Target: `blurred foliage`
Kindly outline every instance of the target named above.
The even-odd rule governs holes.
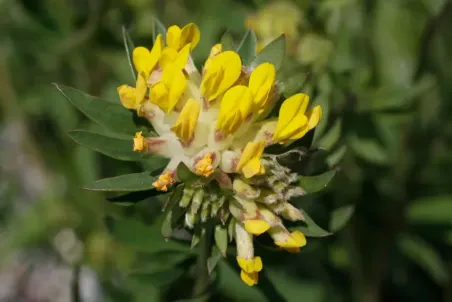
[[[284,95],[302,91],[310,94],[315,104],[321,104],[324,111],[323,120],[312,137],[314,146],[326,148],[317,159],[340,169],[328,190],[298,201],[323,229],[334,230],[342,226],[341,218],[353,211],[348,205],[356,205],[351,222],[340,232],[322,240],[311,239],[301,254],[283,256],[262,244],[259,254],[267,261],[258,287],[249,288],[240,281],[237,267],[221,259],[214,276],[212,301],[339,301],[450,301],[452,297],[452,196],[449,173],[452,167],[451,85],[452,43],[451,23],[452,5],[448,0],[299,0],[287,2],[282,10],[267,8],[269,1],[107,0],[0,0],[0,179],[0,231],[2,259],[13,251],[39,247],[59,256],[63,262],[75,268],[86,264],[97,271],[107,301],[173,301],[190,298],[196,271],[192,271],[196,252],[180,242],[187,236],[181,232],[180,240],[166,241],[161,237],[159,216],[165,198],[146,200],[133,209],[106,202],[102,194],[79,190],[86,184],[100,178],[142,171],[138,164],[120,162],[73,144],[82,138],[67,135],[68,131],[78,129],[101,132],[68,103],[50,83],[57,81],[117,103],[116,86],[132,82],[121,33],[124,24],[136,45],[150,45],[152,41],[152,14],[158,15],[165,25],[197,22],[203,38],[193,54],[197,65],[227,30],[234,44],[239,42],[248,25],[264,27],[255,31],[262,45],[288,29],[292,46],[278,78],[285,83]],[[69,250],[62,250],[55,241],[62,229],[72,229],[76,235]],[[71,257],[79,244],[83,246],[83,258]],[[342,209],[337,219],[328,215],[333,209]],[[294,12],[295,18],[286,18],[284,7]],[[282,28],[281,32],[266,32],[267,22],[272,30]],[[287,78],[294,73],[305,74],[300,78]]]

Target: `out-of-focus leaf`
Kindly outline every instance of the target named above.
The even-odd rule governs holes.
[[[332,235],[332,233],[327,231],[323,229],[314,222],[304,210],[300,209],[300,211],[303,215],[305,219],[303,223],[303,225],[291,227],[290,229],[293,230],[297,230],[303,233],[305,236],[310,237],[324,237]]]
[[[172,269],[165,271],[148,274],[133,274],[128,276],[128,279],[133,280],[133,282],[138,282],[142,284],[150,284],[154,286],[159,287],[169,285],[184,275],[185,272],[183,268],[179,267],[173,267]]]
[[[210,274],[213,272],[219,261],[222,257],[222,255],[219,249],[215,246],[212,249],[211,255],[210,256],[207,260],[207,266],[209,274]]]
[[[329,94],[325,93],[321,93],[320,95],[315,98],[311,107],[312,108],[315,106],[320,106],[322,110],[322,117],[319,123],[315,128],[315,131],[312,144],[314,146],[320,146],[324,147],[328,149],[330,147],[324,146],[319,144],[318,141],[325,136],[324,133],[328,123],[329,110],[330,98]],[[331,145],[334,144],[333,142]],[[322,143],[325,144],[325,142]]]
[[[136,73],[133,62],[133,58],[132,54],[135,47],[133,42],[129,35],[125,26],[122,26],[122,33],[124,46],[127,57],[134,81],[136,81],[137,74]]]
[[[209,292],[198,297],[187,299],[173,301],[176,302],[208,302],[211,295],[211,293]]]
[[[161,228],[161,233],[165,238],[169,238],[172,234],[175,226],[176,226],[177,221],[181,216],[183,212],[181,208],[178,205],[183,193],[184,185],[179,185],[174,191],[168,201],[166,205],[165,210],[163,216],[163,222]]]
[[[58,84],[54,84],[57,89],[78,109],[90,119],[108,129],[117,132],[132,135],[136,132],[141,130],[148,131],[148,127],[138,126],[135,122],[136,118],[133,113],[133,112],[126,109],[120,104],[106,101],[87,94],[73,88]],[[148,123],[142,119],[138,120],[143,123],[144,126]]]
[[[190,245],[191,249],[192,249],[198,245],[200,241],[204,236],[206,232],[206,230],[204,227],[200,226],[196,226],[192,237],[191,246]]]
[[[440,255],[436,252],[434,248],[420,238],[411,236],[407,234],[403,234],[399,239],[397,243],[400,250],[409,258],[431,275],[431,276],[438,284],[443,285],[447,283],[449,278],[448,273],[446,267],[446,263],[442,259]]]
[[[356,134],[350,134],[347,138],[350,147],[357,155],[366,160],[372,163],[382,165],[388,164],[389,160],[388,156],[386,151],[376,137],[368,137],[360,136]]]
[[[151,225],[146,225],[134,219],[121,219],[119,220],[114,220],[112,227],[112,234],[114,238],[120,242],[133,248],[134,250],[144,252],[180,251],[191,254],[191,251],[184,245],[177,242],[165,239],[160,232],[160,223],[157,221]]]
[[[165,192],[159,191],[155,189],[150,189],[152,190],[141,191],[128,193],[113,197],[111,197],[107,198],[108,201],[118,205],[125,206],[127,206],[132,205],[151,197],[156,196],[167,193]]]
[[[221,226],[222,225],[217,225],[215,228],[214,238],[215,240],[216,245],[220,251],[223,256],[226,257],[226,253],[228,244],[228,232],[226,228]]]
[[[255,34],[253,30],[252,29],[248,29],[239,45],[236,50],[238,54],[239,54],[242,60],[242,65],[249,65],[254,58],[255,58],[257,51],[257,39]]]
[[[82,189],[98,191],[127,191],[131,192],[136,191],[142,191],[149,190],[154,188],[153,183],[155,182],[156,178],[150,175],[150,172],[147,172],[128,174],[115,177],[98,180],[86,186]]]
[[[342,159],[347,151],[347,149],[346,145],[343,145],[341,146],[327,157],[327,162],[329,167],[332,168],[336,167]]]
[[[286,51],[286,43],[285,36],[281,34],[281,36],[269,43],[255,58],[250,64],[252,68],[257,67],[260,63],[268,62],[274,65],[277,71],[280,68],[284,60]]]
[[[406,214],[408,221],[415,223],[430,223],[447,224],[452,225],[452,195],[441,195],[443,196],[426,197],[416,201],[411,204],[408,208]]]
[[[313,145],[316,146],[322,147],[328,150],[332,148],[338,141],[341,137],[342,129],[342,120],[338,119],[328,131],[322,136],[317,136],[317,128],[315,135]]]
[[[326,187],[332,179],[336,173],[336,169],[327,172],[319,175],[313,176],[300,176],[298,179],[298,183],[301,188],[308,194],[313,193],[320,191]]]
[[[167,159],[158,156],[154,156],[148,153],[133,152],[133,140],[115,138],[97,133],[83,130],[74,130],[69,132],[70,137],[76,142],[90,149],[119,160],[128,161],[139,161],[146,158],[149,161],[151,157],[153,162],[155,158],[155,167],[156,169],[163,166],[167,163]]]
[[[153,27],[153,41],[155,42],[156,39],[159,34],[161,35],[164,42],[166,43],[166,28],[160,20],[155,16],[152,17]]]
[[[234,47],[233,38],[230,33],[226,31],[222,36],[220,42],[222,46],[222,51],[233,50],[234,50]]]
[[[354,213],[355,207],[354,205],[348,205],[336,209],[332,212],[331,217],[330,224],[329,228],[331,232],[336,232],[343,228],[347,223],[350,219]]]
[[[145,252],[141,251],[136,255],[135,260],[135,264],[128,271],[128,273],[133,274],[150,274],[164,271],[169,270],[180,265],[181,263],[194,256],[193,254],[182,251],[174,250],[160,250],[162,251],[149,252]]]

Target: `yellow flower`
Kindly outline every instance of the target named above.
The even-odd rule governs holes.
[[[214,173],[214,168],[212,167],[213,159],[213,154],[209,152],[208,152],[196,163],[195,168],[197,174],[202,176],[207,177]]]
[[[176,24],[168,28],[166,36],[166,41],[168,46],[176,51],[178,51],[186,45],[190,44],[190,51],[194,49],[197,45],[200,39],[200,32],[198,27],[194,23],[190,23],[186,25],[181,29]]]
[[[152,86],[150,92],[150,101],[160,107],[164,111],[168,114],[172,112],[185,90],[186,86],[186,79],[184,73],[177,67],[179,66],[171,65],[165,68],[163,72],[161,81]]]
[[[169,172],[164,172],[166,173],[161,174],[157,180],[152,184],[158,191],[167,191],[169,186],[170,187],[173,184],[174,180],[171,173]]]
[[[253,104],[255,109],[258,113],[264,110],[268,104],[269,98],[270,93],[273,88],[275,84],[276,74],[276,70],[273,64],[267,63],[262,63],[256,67],[251,74],[249,81],[249,87],[253,95]]]
[[[135,152],[141,152],[146,150],[146,147],[144,142],[144,138],[142,135],[142,131],[136,133],[134,139],[133,138],[134,143],[133,150]]]
[[[239,127],[251,113],[252,107],[252,94],[249,88],[245,86],[239,85],[240,86],[235,86],[228,90],[224,95],[221,102],[218,118],[216,125],[216,129],[223,133],[223,134],[228,135],[235,133]]]
[[[296,140],[304,136],[307,132],[315,127],[320,120],[322,111],[320,106],[316,106],[312,110],[305,114],[307,108],[309,103],[309,96],[305,94],[299,93],[285,100],[280,109],[277,126],[273,136],[274,141],[283,143],[292,140]]]
[[[174,49],[175,48],[170,48],[168,47],[163,49],[159,62],[160,68],[164,69],[171,64],[173,64],[174,68],[182,70],[185,66],[187,63],[189,57],[191,44],[186,44],[179,52]]]
[[[260,257],[254,257],[254,249],[252,240],[252,235],[247,232],[240,223],[236,223],[235,234],[236,234],[237,250],[237,255],[236,259],[241,269],[241,278],[247,285],[252,286],[258,283],[258,273],[263,269],[263,265],[262,261]]]
[[[222,94],[234,84],[240,77],[242,65],[241,64],[241,60],[238,54],[232,51],[226,51],[220,53],[217,55],[210,58],[208,68],[205,69],[205,73],[202,80],[200,90],[205,99],[210,102]]]
[[[139,73],[143,72],[146,80],[157,64],[160,58],[162,52],[163,46],[163,40],[161,36],[162,35],[158,35],[150,52],[146,47],[136,47],[133,51],[133,62],[136,69]]]
[[[125,108],[130,109],[138,110],[140,107],[145,97],[147,89],[146,79],[145,81],[144,73],[139,73],[137,79],[136,86],[135,88],[127,85],[122,85],[117,88],[118,93],[122,104]]]
[[[237,171],[243,173],[246,178],[250,178],[256,175],[264,174],[265,170],[260,160],[264,150],[265,146],[265,141],[260,141],[258,142],[249,142],[246,146],[243,152],[237,167]]]
[[[171,131],[175,133],[183,143],[188,144],[193,138],[194,133],[197,123],[200,111],[201,105],[194,99],[190,98],[184,106],[175,124],[171,127]]]
[[[306,245],[306,239],[303,233],[296,231],[290,233],[282,226],[277,226],[271,228],[268,232],[273,239],[276,245],[291,252],[297,252],[302,247]]]

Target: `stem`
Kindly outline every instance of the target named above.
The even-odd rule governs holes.
[[[199,251],[197,259],[197,278],[193,290],[193,296],[196,297],[203,295],[207,290],[210,284],[210,280],[208,271],[207,266],[207,260],[210,254],[212,229],[209,226],[205,228],[206,232],[201,241],[199,245]]]

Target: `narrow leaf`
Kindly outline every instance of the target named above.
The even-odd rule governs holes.
[[[452,195],[441,195],[439,196],[425,197],[415,201],[408,208],[406,212],[407,219],[412,223],[420,223],[439,224],[443,224],[452,225]]]
[[[255,34],[253,30],[252,29],[248,29],[238,47],[236,51],[240,56],[242,60],[242,65],[246,65],[245,66],[249,65],[256,56],[257,50],[257,39]]]
[[[166,44],[166,32],[167,32],[166,28],[163,24],[158,18],[154,16],[153,19],[153,41],[155,42],[156,39],[159,34],[161,34],[163,40]]]
[[[180,181],[187,184],[193,183],[199,179],[201,177],[193,173],[182,161],[178,166],[176,172],[177,170],[177,176]]]
[[[215,226],[215,230],[214,237],[217,248],[219,249],[223,257],[226,257],[226,253],[228,245],[228,230],[220,225]]]
[[[108,129],[121,133],[132,135],[136,132],[142,130],[147,131],[151,125],[143,118],[138,118],[133,112],[126,109],[120,104],[106,101],[90,95],[73,88],[58,84],[54,84],[55,86],[64,96],[68,100],[78,109],[90,119],[95,122]]]
[[[155,189],[150,189],[152,190],[141,191],[128,193],[117,196],[107,198],[108,201],[119,205],[132,205],[139,202],[154,196],[157,196],[162,194],[166,194],[166,192],[159,191]]]
[[[354,205],[348,205],[335,209],[332,213],[330,223],[330,231],[332,232],[336,232],[343,228],[347,223],[350,219],[354,213],[355,207]]]
[[[124,46],[129,64],[132,74],[134,81],[136,81],[137,75],[134,67],[132,54],[135,47],[129,35],[125,26],[122,26],[122,33]]]
[[[98,133],[81,130],[74,130],[69,132],[69,136],[76,142],[88,148],[118,160],[129,161],[138,161],[151,158],[155,159],[155,169],[159,168],[165,165],[168,160],[164,158],[147,153],[133,152],[133,139],[122,139],[106,136]]]
[[[178,204],[182,196],[184,185],[179,185],[172,194],[169,199],[164,212],[163,217],[163,222],[161,228],[161,233],[165,238],[169,238],[172,234],[177,221],[183,213],[182,209],[178,205]]]
[[[327,231],[323,229],[314,222],[304,210],[300,209],[300,212],[304,215],[305,219],[303,225],[297,226],[290,229],[293,230],[297,230],[303,233],[305,236],[310,237],[324,237],[332,235],[332,233]]]
[[[255,67],[262,63],[267,62],[272,63],[275,67],[277,71],[281,66],[285,57],[286,47],[286,42],[285,37],[286,36],[282,35],[268,44],[255,58],[250,65],[251,67]]]
[[[147,171],[147,172],[128,174],[115,177],[98,180],[82,188],[86,190],[103,191],[129,191],[129,192],[150,190],[154,188],[153,183],[157,179],[149,174],[151,173]]]
[[[222,256],[222,254],[219,249],[215,246],[212,249],[211,256],[207,259],[207,263],[208,273],[211,274],[214,270]]]
[[[222,51],[233,50],[234,50],[234,47],[233,38],[229,32],[227,30],[222,36],[220,42],[222,46]]]
[[[307,194],[314,193],[320,191],[326,187],[332,179],[336,173],[336,169],[327,172],[319,175],[313,176],[302,176],[298,177],[299,185]]]

